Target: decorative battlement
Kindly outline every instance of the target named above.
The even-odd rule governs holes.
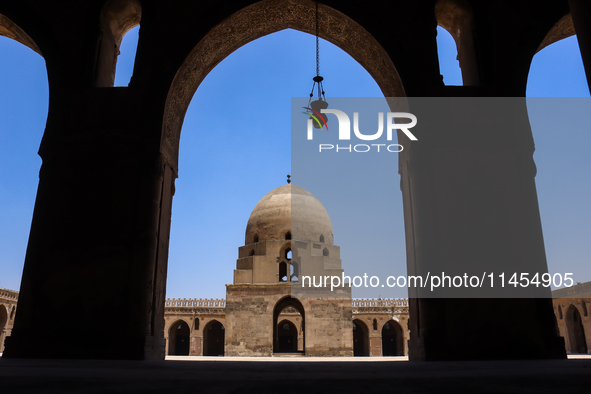
[[[165,307],[198,307],[225,308],[225,299],[188,299],[184,298],[182,299],[167,299],[165,303]]]
[[[0,289],[0,299],[11,300],[17,301],[18,300],[19,292],[17,291],[1,288]]]
[[[408,307],[408,299],[352,299],[352,307]]]
[[[167,307],[194,307],[225,308],[225,299],[192,299],[167,299],[165,305]],[[404,307],[408,308],[408,299],[352,299],[352,307],[356,308],[371,307],[381,307],[385,308],[389,307],[393,307],[397,308]]]

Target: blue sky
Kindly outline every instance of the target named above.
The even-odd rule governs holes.
[[[179,170],[174,200],[170,245],[167,296],[175,298],[225,298],[225,284],[231,283],[239,246],[243,245],[245,226],[252,209],[267,192],[285,183],[286,174],[291,171],[290,136],[291,97],[303,97],[309,94],[315,72],[314,36],[296,31],[285,30],[257,40],[237,50],[218,65],[206,78],[197,91],[186,115],[181,138]],[[47,118],[48,95],[47,78],[43,58],[29,49],[7,38],[0,37],[0,207],[0,287],[19,289],[41,160],[37,153]],[[536,133],[536,120],[532,119],[536,144],[537,186],[550,272],[579,266],[576,281],[591,281],[591,274],[585,270],[591,250],[587,245],[591,234],[591,210],[589,206],[591,161],[583,148],[591,143],[591,138],[580,130],[575,134],[568,133],[556,125],[557,133]],[[575,37],[570,37],[545,49],[535,56],[530,72],[527,95],[531,97],[590,97]],[[321,72],[327,97],[381,97],[381,91],[368,73],[346,53],[326,41],[321,41]],[[449,34],[440,29],[438,43],[442,74],[447,85],[462,84],[454,44]],[[138,27],[124,37],[117,69],[116,86],[126,86],[132,73]],[[339,229],[335,227],[335,243],[341,246],[343,265],[347,267],[347,246],[340,238]],[[403,244],[403,222],[392,223],[399,243]],[[405,253],[401,248],[392,258],[397,266],[404,267]],[[330,214],[332,202],[322,201]]]

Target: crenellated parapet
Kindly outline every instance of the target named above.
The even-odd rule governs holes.
[[[0,300],[10,301],[14,301],[14,302],[18,301],[19,292],[17,291],[1,288],[0,289]]]
[[[408,299],[352,299],[353,314],[364,313],[376,313],[399,314],[408,314],[409,310],[409,306]]]

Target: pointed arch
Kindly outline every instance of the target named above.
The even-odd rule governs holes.
[[[359,319],[355,319],[353,322],[353,344],[354,356],[369,356],[369,331],[367,325],[363,321]]]
[[[30,36],[27,33],[11,20],[4,15],[0,14],[0,36],[4,36],[8,38],[12,39],[26,46],[34,51],[40,55],[43,56],[40,49]]]
[[[588,349],[586,339],[585,330],[582,323],[581,315],[578,309],[575,305],[571,304],[566,311],[565,319],[568,338],[569,348],[570,353],[588,354]]]
[[[298,311],[301,317],[301,332],[303,344],[302,347],[304,354],[305,352],[305,312],[304,308],[302,304],[297,298],[292,298],[291,296],[287,296],[280,299],[275,305],[273,312],[273,352],[276,353],[280,352],[280,342],[278,326],[279,316],[283,310],[289,307],[292,307]]]
[[[244,8],[227,18],[212,29],[199,41],[179,68],[168,91],[164,112],[161,143],[161,152],[173,167],[177,167],[180,134],[184,116],[194,94],[203,79],[218,63],[238,48],[258,38],[281,30],[290,28],[312,34],[315,34],[315,2],[308,0],[263,0]],[[385,97],[406,97],[401,79],[392,61],[385,50],[370,33],[352,19],[338,11],[323,4],[318,4],[318,13],[324,17],[319,19],[319,36],[344,50],[365,68],[378,84]]]
[[[223,356],[225,349],[225,328],[221,322],[215,319],[213,319],[206,324],[203,329],[203,342],[204,346],[203,355],[206,356]]]
[[[474,18],[472,8],[467,0],[438,0],[435,6],[436,23],[452,35],[456,44],[457,52],[457,58],[461,69],[463,85],[468,86],[474,86],[479,84],[479,69],[477,61],[475,44],[473,36],[474,24]]]
[[[169,328],[168,343],[168,355],[189,355],[190,347],[190,330],[189,325],[183,319],[175,321]]]
[[[114,86],[117,58],[120,52],[121,41],[128,31],[140,23],[142,10],[139,0],[109,0],[104,5],[100,15],[100,30],[98,36],[95,64],[95,68],[93,74],[93,85],[97,87],[110,87]]]
[[[394,320],[390,320],[386,322],[382,328],[382,355],[386,357],[387,356],[400,356],[404,355],[403,340],[403,331],[401,326]]]

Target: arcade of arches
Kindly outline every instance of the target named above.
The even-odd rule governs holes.
[[[329,217],[322,204],[309,192],[296,186],[288,184],[272,190],[256,205],[248,221],[244,246],[240,247],[234,275],[234,284],[227,285],[227,299],[166,299],[164,332],[166,355],[219,356],[270,356],[274,354],[296,354],[312,356],[408,356],[408,342],[410,337],[408,300],[398,299],[350,299],[350,292],[340,299],[324,299],[316,294],[301,293],[302,298],[293,298],[294,288],[289,285],[298,283],[294,276],[285,279],[282,265],[294,266],[299,274],[340,273],[340,248],[333,244],[333,232]],[[567,353],[591,353],[591,317],[587,311],[591,306],[591,281],[554,292],[554,311],[561,335],[565,340]],[[3,338],[9,335],[14,319],[18,292],[2,290],[0,294],[0,323]],[[316,264],[308,264],[315,253]],[[330,258],[323,250],[330,250]]]
[[[315,32],[315,2],[308,0],[181,1],[177,2],[126,0],[59,2],[52,0],[0,1],[0,32],[38,51],[46,61],[50,90],[50,110],[39,153],[43,161],[25,261],[18,310],[3,356],[17,358],[162,359],[166,353],[165,294],[170,222],[181,127],[192,96],[211,69],[233,51],[259,37],[287,28]],[[530,63],[537,50],[576,32],[589,83],[591,74],[591,4],[585,0],[518,1],[421,0],[366,3],[323,0],[319,2],[319,35],[347,52],[370,73],[386,97],[524,97]],[[506,256],[526,256],[543,272],[547,267],[534,179],[533,140],[528,125],[509,130],[519,143],[499,147],[495,136],[474,133],[449,160],[439,160],[438,144],[411,143],[400,155],[398,172],[402,192],[409,273],[435,261],[474,258],[469,244]],[[565,358],[564,340],[559,336],[551,299],[489,299],[483,309],[477,299],[409,299],[409,355],[412,360]],[[224,332],[225,354],[272,352],[280,337],[272,321],[284,321],[273,307],[288,295],[292,273],[286,265],[284,282],[270,284],[267,264],[286,250],[284,233],[281,238],[261,238],[252,256],[253,237],[240,250],[233,285],[228,285],[223,330],[214,322],[218,340]],[[353,332],[376,331],[353,322],[351,302],[344,292],[333,304],[320,297],[314,308],[304,299],[300,299],[305,316],[304,348],[316,354],[353,354]],[[445,86],[440,75],[436,41],[437,24],[451,32],[456,42],[464,86]],[[113,88],[113,77],[121,35],[139,23],[140,37],[130,86]],[[568,333],[570,348],[583,349],[586,312],[579,302],[561,306],[564,325],[579,324]],[[340,271],[339,250],[329,234],[324,241],[305,239],[311,257],[325,263],[326,271]],[[112,330],[104,330],[104,316],[95,310],[108,310],[111,320],[121,322]],[[470,194],[451,186],[470,178]],[[442,220],[440,213],[452,207],[455,220]],[[512,323],[503,330],[498,330],[499,315]],[[325,244],[329,256],[312,248],[312,243]],[[330,328],[340,335],[326,339],[319,334]],[[72,315],[71,305],[92,305]],[[391,328],[377,327],[395,343]],[[507,124],[502,117],[490,116],[502,129]],[[255,327],[262,315],[267,320],[262,331]],[[85,326],[84,334],[62,328]],[[186,338],[186,327],[179,328],[179,338]],[[45,326],[44,335],[38,335],[39,321]],[[488,209],[503,200],[502,210]],[[440,234],[447,234],[444,254]],[[190,339],[196,327],[188,321]],[[463,319],[468,310],[472,319]]]

